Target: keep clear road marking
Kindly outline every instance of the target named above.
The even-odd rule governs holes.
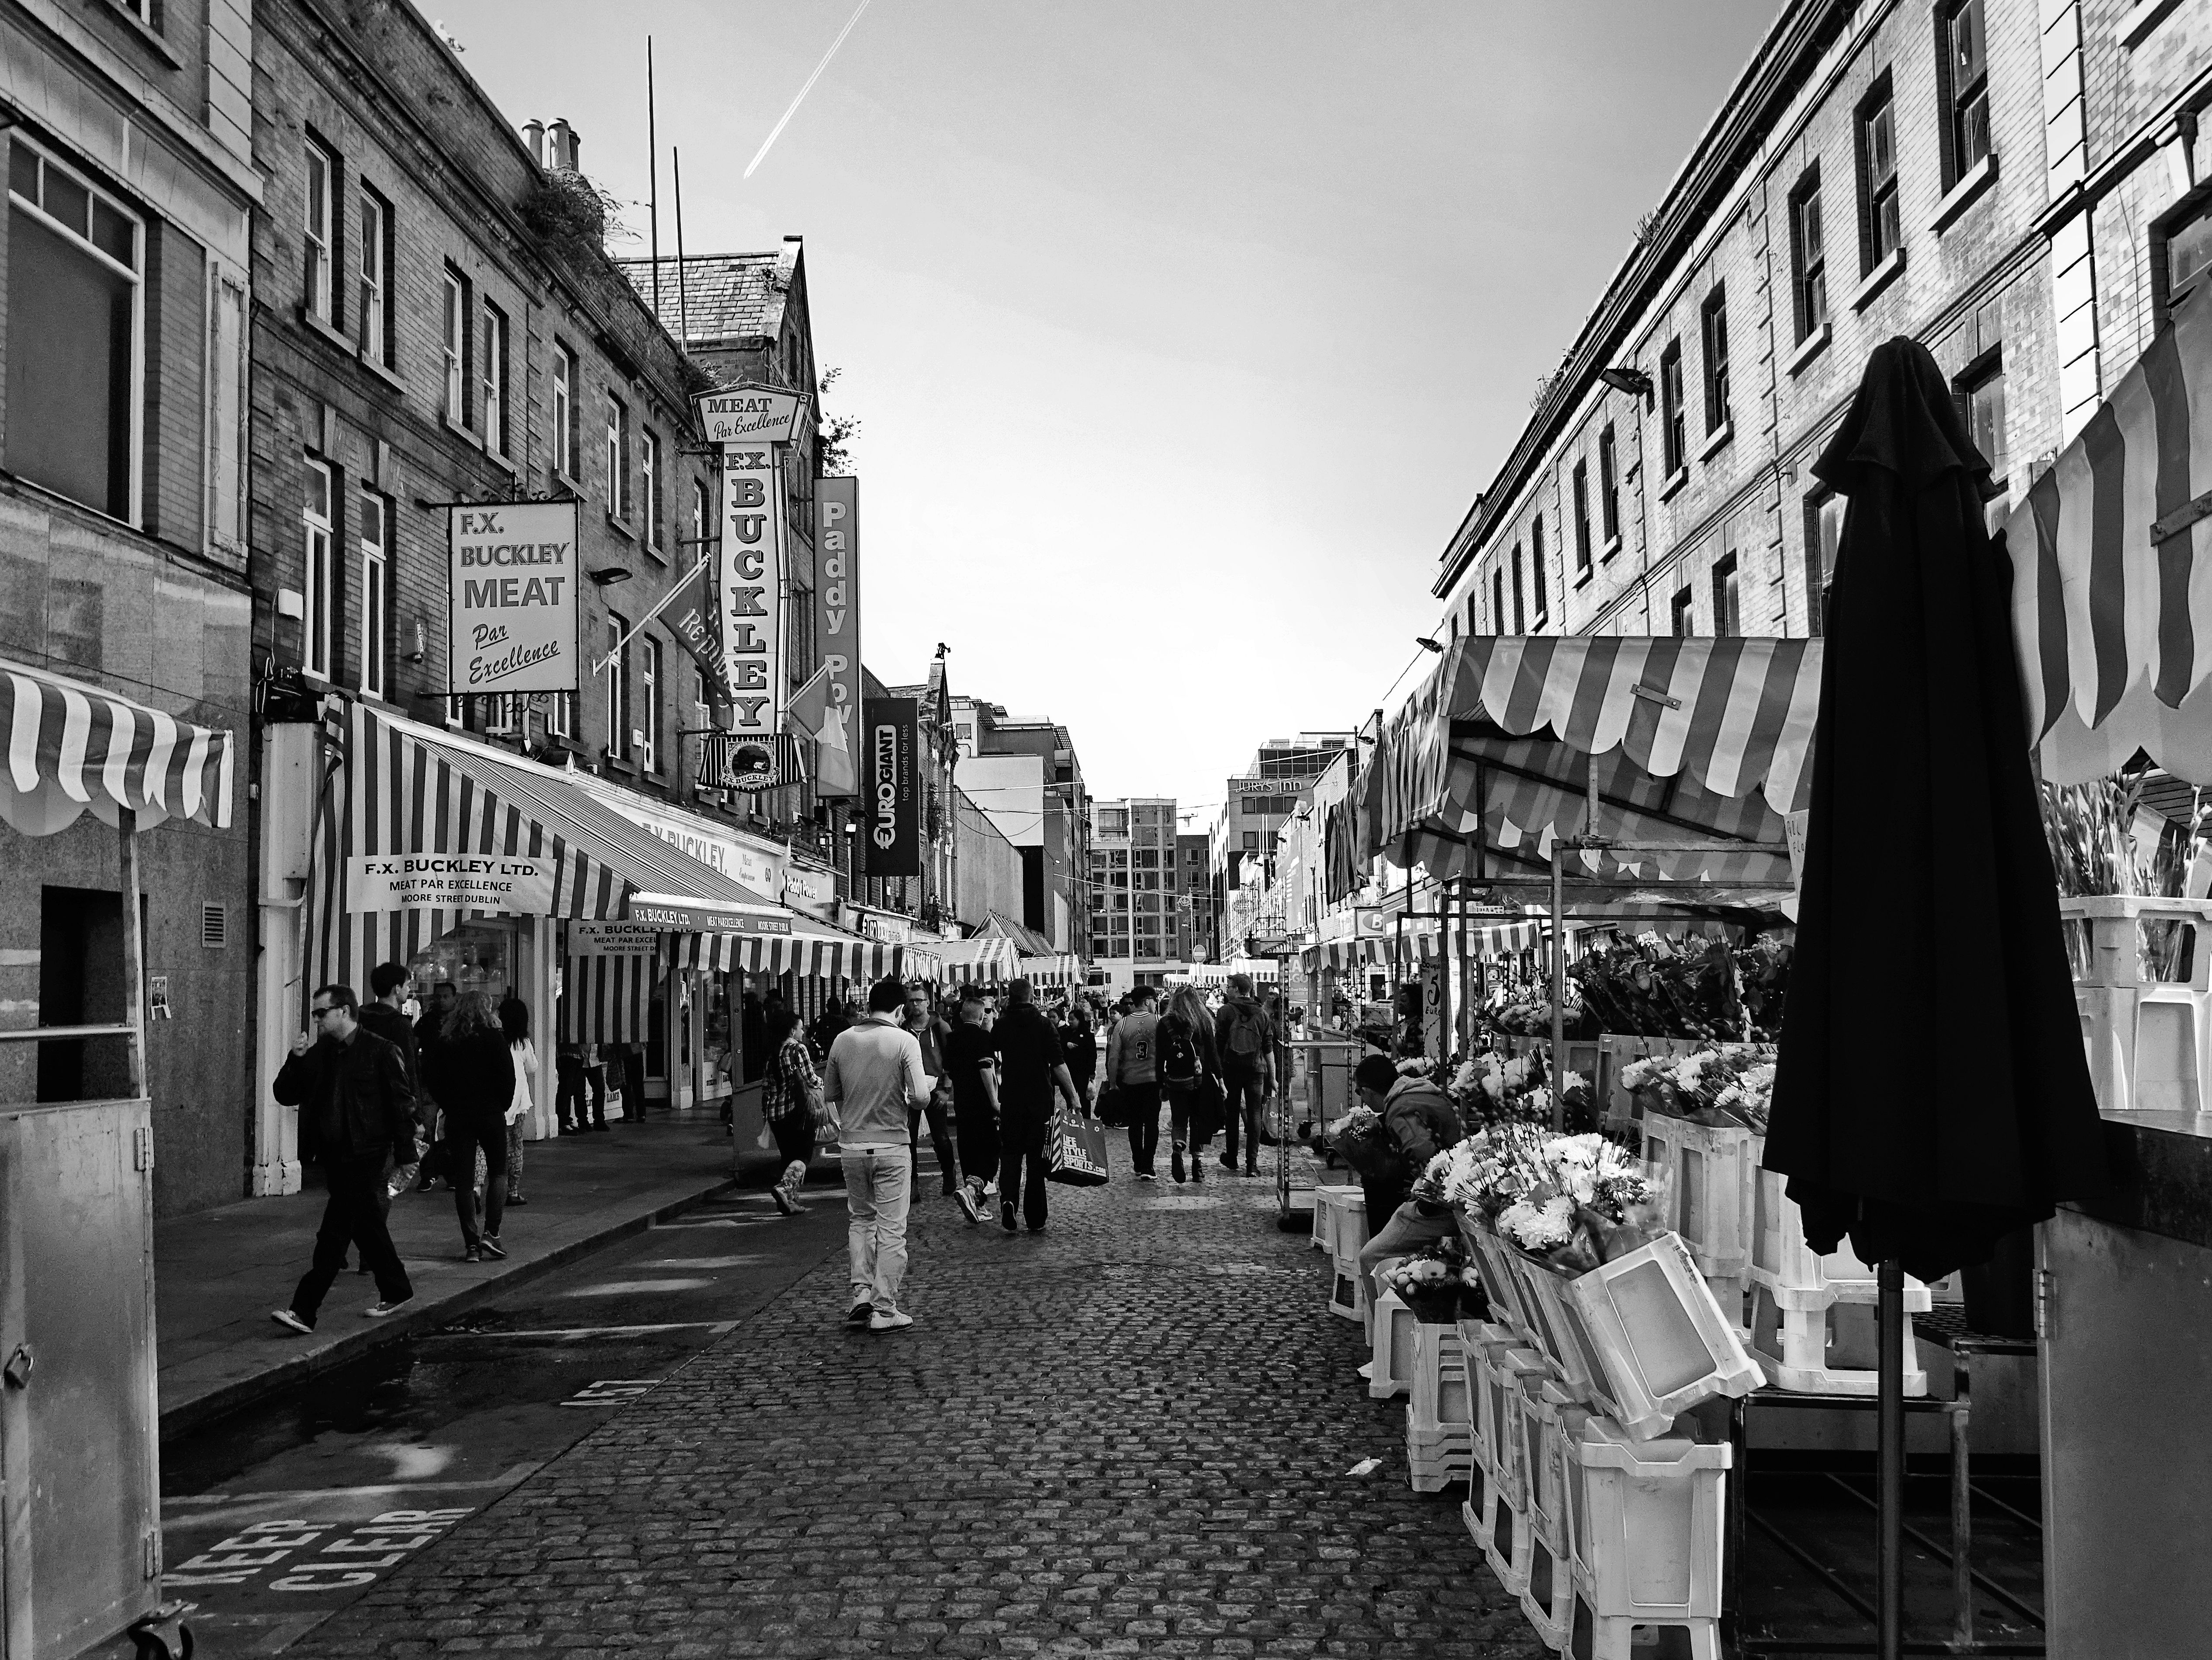
[[[296,1517],[249,1523],[204,1550],[170,1566],[163,1574],[164,1586],[246,1586],[266,1570],[275,1570],[263,1588],[276,1592],[308,1593],[357,1590],[374,1584],[381,1572],[408,1560],[410,1554],[472,1512],[472,1507],[385,1511],[362,1522],[331,1527]]]
[[[687,1330],[702,1330],[717,1337],[735,1329],[739,1322],[732,1321],[658,1323],[519,1330],[490,1329],[433,1332],[416,1339],[472,1340],[547,1339],[578,1341],[592,1337],[647,1335]]]

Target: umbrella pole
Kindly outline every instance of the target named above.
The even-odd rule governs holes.
[[[1552,1053],[1546,1081],[1550,1093],[1553,1133],[1564,1134],[1564,1107],[1561,1080],[1565,1072],[1564,1003],[1565,987],[1563,848],[1555,839],[1551,855],[1552,905]]]
[[[1897,1259],[1884,1259],[1878,1267],[1878,1413],[1877,1460],[1878,1562],[1877,1644],[1880,1660],[1899,1660],[1903,1653],[1903,1515],[1905,1470],[1905,1426],[1902,1388],[1904,1323],[1901,1265]]]

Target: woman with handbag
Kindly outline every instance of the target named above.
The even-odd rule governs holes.
[[[1200,994],[1191,985],[1176,988],[1159,1024],[1157,1044],[1158,1080],[1170,1110],[1172,1179],[1185,1182],[1184,1149],[1190,1152],[1189,1182],[1203,1183],[1204,1150],[1220,1123],[1224,1097],[1220,1064],[1214,1041],[1212,1019]]]
[[[784,1167],[770,1195],[778,1209],[786,1215],[804,1214],[808,1208],[797,1201],[815,1147],[817,1115],[823,1110],[823,1090],[799,1014],[787,1008],[780,1008],[768,1017],[768,1033],[775,1048],[764,1075],[763,1110]]]
[[[508,1163],[506,1179],[507,1205],[520,1206],[527,1203],[522,1191],[524,1122],[535,1109],[532,1087],[538,1071],[538,1055],[530,1035],[530,1009],[520,999],[510,994],[499,1004],[499,1017],[515,1070],[514,1098],[506,1114]]]

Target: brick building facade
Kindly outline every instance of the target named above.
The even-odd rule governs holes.
[[[253,15],[245,0],[170,0],[159,6],[10,0],[0,5],[0,129],[10,179],[0,269],[6,395],[0,426],[0,657],[116,692],[161,714],[245,735],[252,698],[242,441],[250,219],[264,191],[249,140]],[[157,1214],[186,1212],[240,1196],[248,1153],[248,1053],[254,955],[246,778],[234,775],[227,830],[173,818],[138,837],[146,972],[166,986],[171,1016],[150,1023],[145,1042]],[[0,824],[0,1008],[10,1026],[121,1020],[121,892],[116,834],[88,812],[56,835],[27,837]],[[115,1098],[129,1092],[121,1039],[104,1038],[0,1049],[0,1098],[14,1103]]]

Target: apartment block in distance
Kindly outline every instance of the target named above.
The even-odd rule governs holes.
[[[1171,797],[1092,801],[1090,838],[1091,982],[1121,992],[1137,985],[1164,986],[1168,974],[1183,966],[1169,954],[1176,942],[1175,889],[1178,842],[1176,803]]]

